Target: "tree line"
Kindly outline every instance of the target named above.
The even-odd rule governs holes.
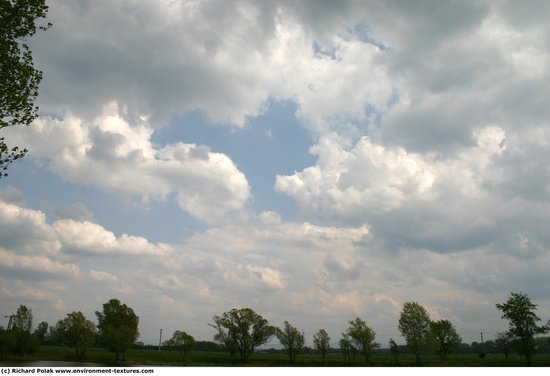
[[[550,331],[550,322],[542,326],[537,325],[540,319],[536,314],[536,306],[525,293],[511,293],[509,300],[495,306],[509,323],[508,330],[498,334],[495,340],[480,344],[475,342],[470,346],[463,344],[453,324],[445,319],[433,321],[424,307],[417,302],[405,302],[398,323],[399,330],[407,345],[401,347],[390,337],[389,350],[397,366],[403,350],[413,353],[417,364],[421,365],[426,355],[436,353],[443,359],[455,351],[477,352],[482,358],[488,350],[501,352],[507,357],[513,351],[525,357],[527,365],[531,365],[536,349],[550,348],[550,337],[535,337]],[[98,345],[114,353],[116,360],[124,360],[127,349],[134,345],[139,335],[139,318],[131,308],[116,299],[112,299],[102,305],[102,311],[96,311],[97,325],[90,321],[79,311],[72,312],[52,326],[42,321],[31,334],[33,316],[31,310],[21,304],[15,314],[8,316],[10,320],[7,329],[0,327],[0,358],[12,353],[24,356],[37,350],[40,343],[68,346],[73,348],[78,359],[83,359],[88,349],[94,345]],[[250,308],[234,309],[213,317],[213,322],[209,324],[215,331],[214,339],[216,343],[205,341],[197,341],[189,334],[181,330],[176,330],[170,339],[164,342],[162,346],[178,351],[184,363],[194,349],[224,350],[246,363],[258,347],[267,344],[274,336],[278,340],[291,363],[295,361],[298,355],[306,351],[304,333],[286,321],[281,328],[270,325],[267,320]],[[375,341],[377,333],[362,319],[358,317],[348,322],[349,326],[341,335],[339,342],[339,350],[346,361],[352,364],[358,355],[362,356],[367,364],[373,365],[371,357],[381,346]],[[313,347],[321,356],[324,364],[326,355],[331,351],[330,344],[331,339],[325,329],[320,329],[313,336]]]

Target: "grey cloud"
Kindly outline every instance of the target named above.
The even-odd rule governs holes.
[[[512,26],[516,28],[522,28],[539,27],[541,23],[545,23],[550,12],[550,4],[544,0],[527,0],[520,3],[513,0],[506,0],[502,1],[494,2],[493,6],[504,19]]]
[[[70,273],[63,273],[58,270],[53,271],[36,268],[23,267],[13,266],[7,266],[0,264],[0,270],[3,277],[14,280],[34,282],[40,282],[56,280],[67,281],[73,279],[74,275]]]
[[[341,256],[336,257],[328,255],[325,259],[323,264],[330,273],[332,277],[338,280],[357,280],[360,276],[362,265],[361,261],[355,260],[342,260]]]
[[[255,113],[261,103],[268,98],[269,93],[260,88],[263,77],[232,69],[236,59],[243,60],[242,68],[246,68],[252,50],[262,51],[268,48],[266,41],[274,31],[275,6],[251,2],[227,3],[204,2],[196,3],[166,3],[162,1],[137,3],[97,1],[91,6],[87,3],[59,3],[51,5],[49,17],[54,25],[48,32],[36,36],[32,49],[45,73],[41,89],[40,103],[47,109],[58,112],[68,109],[90,119],[109,101],[117,101],[126,105],[128,117],[151,113],[153,125],[162,126],[173,114],[198,109],[204,110],[218,121],[238,122],[247,114]],[[228,54],[229,61],[217,63],[218,56]],[[215,114],[215,107],[224,114],[228,118],[218,118]],[[241,37],[246,48],[240,51]]]
[[[71,205],[57,208],[53,211],[53,215],[58,219],[69,219],[77,221],[93,221],[93,214],[87,206],[84,203],[78,202]]]
[[[96,128],[95,128],[90,131],[90,141],[93,143],[91,148],[87,151],[87,155],[93,159],[96,160],[109,163],[115,162],[117,158],[117,147],[125,142],[124,135],[106,131],[102,131]]]
[[[190,157],[206,161],[210,160],[209,159],[210,150],[208,147],[204,146],[196,146],[192,148],[191,147],[189,154]]]
[[[44,253],[55,254],[59,249],[59,243],[55,240],[55,235],[49,226],[45,223],[45,219],[43,213],[23,208],[17,205],[0,202],[0,248],[11,250],[19,254],[27,254]]]
[[[20,190],[9,185],[7,185],[7,186],[1,189],[0,190],[0,201],[1,201],[12,204],[21,204],[23,201],[23,192]]]
[[[481,202],[471,201],[462,201],[458,204],[451,204],[447,205],[443,202],[433,205],[426,205],[420,202],[413,204],[409,204],[388,213],[370,217],[370,223],[375,238],[383,242],[388,249],[426,249],[436,252],[449,252],[474,249],[488,244],[494,240],[497,234],[496,227],[494,221],[483,208],[479,206]]]
[[[367,317],[375,328],[395,328],[402,302],[415,298],[443,315],[450,314],[464,330],[505,328],[494,307],[511,289],[523,289],[541,299],[540,307],[548,310],[547,277],[550,236],[547,229],[549,206],[548,129],[548,6],[537,2],[518,10],[516,3],[414,1],[410,2],[188,2],[175,9],[158,2],[52,2],[50,13],[54,27],[33,40],[36,62],[45,74],[39,103],[44,111],[73,113],[73,118],[43,120],[35,130],[28,129],[37,156],[53,159],[52,168],[67,180],[159,200],[175,194],[184,208],[203,220],[216,219],[227,211],[243,209],[250,194],[247,181],[227,156],[210,152],[208,147],[181,143],[158,147],[150,145],[150,134],[139,131],[140,115],[152,115],[151,126],[162,126],[172,114],[199,109],[214,121],[238,124],[247,116],[261,112],[261,105],[269,96],[294,98],[304,127],[317,120],[316,166],[288,177],[286,190],[303,209],[302,218],[316,224],[330,222],[334,227],[285,222],[270,214],[270,221],[240,220],[199,231],[176,247],[150,243],[146,238],[117,236],[99,225],[76,223],[92,214],[79,207],[57,209],[59,232],[54,233],[40,212],[19,211],[19,218],[1,217],[2,247],[13,253],[41,250],[50,260],[71,259],[83,270],[103,270],[117,277],[125,286],[90,286],[90,279],[73,274],[67,288],[51,292],[72,306],[94,311],[110,294],[120,294],[143,315],[145,342],[158,340],[157,322],[192,323],[198,338],[211,338],[204,321],[235,305],[249,305],[278,319],[299,318],[310,311],[303,329],[312,331],[325,321],[336,338],[350,317]],[[100,128],[90,123],[109,100],[119,103],[118,117],[128,117],[118,136],[106,123]],[[381,121],[366,128],[354,127],[352,141],[339,137],[349,123],[366,122],[365,108],[373,107]],[[295,49],[283,45],[282,61],[273,62],[278,51],[272,43],[279,27],[289,34]],[[389,48],[382,52],[349,30],[364,24],[370,37]],[[333,48],[340,61],[314,55],[312,43]],[[10,281],[25,277],[19,269],[3,265],[2,277]],[[74,166],[62,158],[87,156]],[[17,192],[2,192],[9,202],[17,201]],[[83,250],[101,252],[99,257],[82,257]],[[131,151],[119,158],[113,153],[122,146]],[[489,127],[495,127],[482,140],[476,135]],[[140,257],[129,257],[124,251],[137,249]],[[82,290],[90,297],[82,303]],[[234,187],[223,184],[237,179]],[[310,69],[313,61],[321,70]],[[23,295],[9,297],[12,303]],[[353,146],[360,139],[364,147]]]

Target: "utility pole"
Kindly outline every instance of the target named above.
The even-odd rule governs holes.
[[[158,349],[160,353],[161,350],[161,345],[162,333],[163,329],[160,329],[159,341],[159,345]]]

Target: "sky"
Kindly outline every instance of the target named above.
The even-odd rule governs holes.
[[[21,303],[32,309],[36,326],[41,320],[53,324],[70,312],[82,311],[92,322],[104,303],[115,297],[134,309],[140,318],[140,341],[157,344],[161,328],[165,340],[176,330],[185,331],[200,340],[213,340],[212,317],[234,308],[250,307],[280,328],[286,320],[304,332],[308,346],[318,329],[326,329],[334,347],[353,318],[360,317],[376,332],[376,341],[386,348],[390,338],[404,344],[397,325],[404,301],[417,301],[426,308],[433,320],[450,319],[466,343],[493,338],[508,328],[494,304],[505,302],[511,291],[529,294],[543,323],[550,319],[550,168],[547,161],[550,150],[550,1],[265,1],[81,0],[49,2],[48,20],[54,26],[29,40],[35,64],[44,74],[37,103],[40,116],[29,126],[1,130],[8,143],[30,149],[26,157],[9,166],[9,177],[0,179],[0,296],[2,316],[14,313]]]

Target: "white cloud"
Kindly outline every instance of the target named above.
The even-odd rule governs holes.
[[[43,69],[49,73],[44,79],[42,104],[57,111],[68,106],[76,112],[93,116],[108,101],[124,102],[131,113],[151,113],[154,119],[167,120],[173,111],[182,112],[199,109],[204,111],[214,121],[243,125],[247,116],[258,114],[262,104],[270,95],[273,76],[264,58],[270,49],[263,39],[273,32],[274,6],[252,2],[236,2],[222,7],[212,2],[177,2],[160,0],[143,3],[99,1],[91,4],[51,4],[49,18],[55,26],[48,34],[37,36],[33,51],[40,56]],[[97,19],[102,19],[102,27],[97,24]]]
[[[28,255],[39,253],[52,254],[57,254],[61,246],[50,226],[46,223],[44,213],[34,210],[23,208],[19,206],[0,201],[0,239],[2,239],[0,247],[13,250],[19,254]]]
[[[431,203],[452,191],[455,195],[469,197],[478,197],[493,159],[502,153],[502,144],[505,138],[504,132],[499,127],[490,127],[483,130],[476,135],[478,142],[476,146],[462,151],[459,155],[447,158],[432,154],[409,153],[403,148],[390,148],[375,143],[366,136],[350,147],[351,141],[337,137],[322,138],[316,146],[311,149],[318,157],[318,164],[289,176],[277,176],[275,188],[279,191],[293,196],[304,210],[321,218],[333,219],[363,223],[376,214],[394,210],[412,201]]]
[[[22,202],[16,191],[3,191],[0,212],[2,295],[10,298],[59,297],[93,311],[106,294],[120,294],[143,311],[150,328],[167,317],[177,326],[183,314],[203,338],[208,338],[206,319],[235,306],[251,306],[279,323],[287,319],[313,331],[326,324],[335,342],[350,318],[361,315],[379,334],[379,343],[398,336],[396,324],[403,301],[419,300],[434,317],[452,318],[467,341],[477,340],[478,328],[505,329],[493,305],[504,300],[508,291],[521,290],[532,293],[543,312],[549,312],[548,279],[550,237],[546,227],[550,207],[549,130],[549,49],[548,6],[541,3],[520,6],[512,2],[326,2],[159,2],[54,3],[49,11],[55,27],[39,35],[32,52],[45,73],[39,103],[45,113],[65,114],[57,118],[46,115],[14,137],[14,143],[29,147],[33,156],[48,160],[48,166],[63,179],[152,203],[174,199],[184,210],[209,225],[176,245],[156,244],[141,236],[117,235],[84,213],[48,224],[43,212],[11,204]],[[287,223],[278,212],[243,215],[252,192],[246,178],[227,155],[213,152],[205,145],[177,143],[154,145],[154,130],[167,124],[172,116],[199,110],[210,120],[239,128],[264,110],[267,99],[289,99],[297,104],[297,117],[313,136],[316,164],[287,176],[277,176],[275,189],[295,199],[302,209],[299,221]],[[42,294],[30,279],[43,267],[54,272],[38,274],[43,281],[68,268],[73,283],[63,292],[47,286]],[[163,305],[158,309],[142,299],[145,293]],[[82,304],[82,290],[93,297]],[[15,280],[29,284],[5,288]],[[89,280],[110,280],[98,287]]]
[[[148,256],[156,257],[165,256],[172,252],[172,247],[164,243],[152,244],[146,238],[124,234],[118,237],[98,224],[90,222],[79,222],[72,220],[59,220],[50,225],[46,221],[46,215],[41,211],[23,208],[16,205],[0,202],[0,215],[3,233],[0,244],[0,267],[7,271],[12,271],[20,278],[33,280],[37,278],[72,278],[79,275],[80,267],[70,255],[76,252],[106,254],[116,257],[121,255]],[[96,277],[100,274],[94,273]]]
[[[31,156],[48,159],[52,170],[71,182],[94,186],[123,195],[137,196],[143,200],[166,200],[170,194],[176,194],[177,201],[183,209],[202,221],[211,222],[222,220],[228,215],[243,210],[250,197],[250,188],[246,178],[225,154],[211,152],[207,147],[179,142],[161,147],[153,145],[150,139],[153,131],[145,122],[132,126],[122,118],[116,103],[112,103],[91,123],[70,114],[62,120],[47,117],[39,118],[31,128],[23,130],[12,130],[11,135],[18,145],[25,145],[30,151]]]
[[[106,272],[102,271],[94,270],[90,270],[89,273],[90,278],[91,278],[96,281],[101,282],[112,284],[118,282],[118,278],[116,276]]]
[[[157,256],[166,255],[171,252],[171,247],[166,244],[150,244],[147,239],[142,237],[123,234],[118,238],[111,232],[99,225],[91,222],[79,222],[71,220],[58,220],[52,225],[63,245],[64,252],[106,253],[114,255],[153,255]]]
[[[7,273],[12,271],[18,275],[24,276],[31,280],[49,278],[69,278],[77,276],[80,272],[78,265],[71,263],[64,263],[52,260],[45,256],[34,256],[20,255],[4,250],[0,248],[0,267]]]
[[[242,290],[246,290],[250,288],[255,289],[264,290],[265,288],[270,289],[283,289],[285,286],[284,278],[281,272],[272,268],[250,265],[238,265],[235,270],[231,270],[225,273],[224,278],[233,288],[237,288]]]

